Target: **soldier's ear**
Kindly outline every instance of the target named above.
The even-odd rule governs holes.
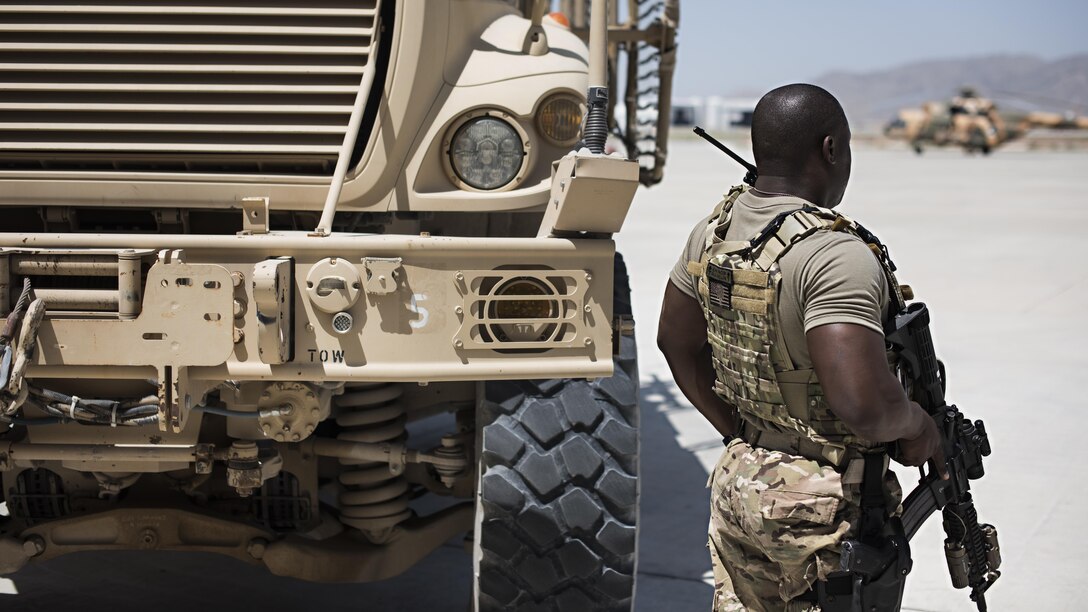
[[[830,134],[824,137],[822,144],[822,156],[826,162],[832,165],[836,164],[836,152],[834,139]]]

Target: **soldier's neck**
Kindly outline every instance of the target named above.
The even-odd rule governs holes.
[[[825,206],[826,188],[822,185],[818,185],[807,177],[790,177],[760,174],[757,179],[754,186],[754,195],[766,197],[770,197],[786,195],[800,198],[819,206]]]

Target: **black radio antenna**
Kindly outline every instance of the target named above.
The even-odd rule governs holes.
[[[716,139],[708,134],[700,126],[694,126],[693,132],[707,141],[744,167],[747,171],[743,181],[750,186],[754,186],[758,175],[756,166],[748,162]]]

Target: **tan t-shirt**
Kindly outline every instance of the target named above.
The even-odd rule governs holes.
[[[792,247],[779,261],[783,277],[777,308],[787,351],[797,369],[812,368],[805,332],[819,326],[832,323],[853,323],[883,333],[882,321],[889,304],[888,286],[879,262],[864,242],[845,232],[818,231]],[[777,214],[812,204],[792,196],[762,198],[745,191],[734,203],[732,219],[724,240],[748,240],[765,228]],[[670,281],[689,296],[696,298],[697,279],[687,272],[687,261],[699,261],[704,250],[709,215],[697,224],[690,235],[683,253],[670,274]]]

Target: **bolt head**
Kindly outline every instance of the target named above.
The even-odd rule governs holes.
[[[25,554],[29,557],[37,556],[44,552],[45,548],[45,544],[44,539],[37,535],[33,535],[24,540],[22,548]]]
[[[268,541],[261,538],[254,538],[247,546],[247,553],[253,558],[258,560],[262,559],[266,551],[267,551]]]
[[[158,536],[155,530],[150,528],[142,530],[138,540],[139,548],[150,549],[156,548],[158,544]]]

